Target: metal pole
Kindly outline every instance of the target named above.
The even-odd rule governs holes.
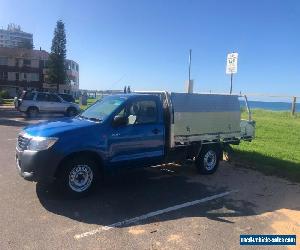
[[[189,53],[189,83],[190,85],[191,75],[191,65],[192,55],[192,51],[190,48]]]
[[[232,93],[232,87],[233,83],[232,85],[233,79],[233,73],[231,73],[231,78],[230,91],[230,96]]]
[[[246,106],[248,114],[248,121],[252,121],[252,116],[251,111],[248,104],[248,100],[246,95],[244,95]]]
[[[296,97],[293,97],[292,106],[291,114],[294,116],[295,115],[296,107]]]

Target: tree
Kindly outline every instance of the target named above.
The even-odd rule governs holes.
[[[66,58],[66,39],[65,28],[64,24],[62,20],[58,20],[56,24],[56,27],[54,31],[54,36],[52,41],[51,52],[49,56],[48,77],[48,82],[52,84],[56,84],[57,88],[57,92],[59,92],[59,85],[64,84],[66,83],[67,79],[65,60]]]

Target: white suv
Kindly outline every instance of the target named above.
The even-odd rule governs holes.
[[[25,90],[19,98],[15,98],[15,102],[14,102],[16,109],[27,114],[28,117],[36,117],[40,113],[62,113],[68,116],[73,116],[79,113],[80,109],[78,105],[74,103],[68,102],[64,100],[58,95],[53,93],[39,92],[34,91],[30,92]]]

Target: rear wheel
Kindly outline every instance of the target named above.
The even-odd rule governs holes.
[[[39,111],[37,107],[30,107],[28,108],[26,113],[27,117],[32,118],[38,117],[37,116],[39,112]]]
[[[96,185],[97,180],[99,179],[99,174],[97,162],[92,159],[85,157],[75,157],[70,159],[63,165],[58,177],[58,182],[60,186],[67,195],[75,198],[79,198],[87,195],[93,191]]]
[[[77,110],[75,108],[71,107],[67,109],[66,115],[69,117],[75,116],[77,114]]]
[[[197,168],[201,174],[213,174],[217,169],[218,168],[221,155],[222,151],[220,147],[217,145],[205,145],[201,150],[195,162]]]

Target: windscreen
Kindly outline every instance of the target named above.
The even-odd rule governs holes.
[[[86,110],[81,114],[81,117],[89,119],[102,121],[106,119],[109,115],[119,107],[126,99],[125,97],[114,96],[110,96],[102,99],[102,100],[97,102]]]
[[[33,100],[34,94],[35,93],[29,92],[24,91],[23,93],[22,91],[22,95],[21,93],[20,99],[25,100]]]

